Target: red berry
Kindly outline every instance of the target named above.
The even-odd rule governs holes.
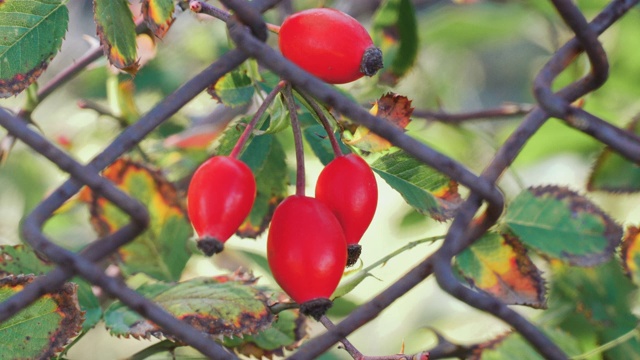
[[[350,248],[357,249],[357,255],[350,256],[349,265],[354,264],[359,254],[359,246],[355,246],[360,240],[370,224],[376,211],[378,196],[377,184],[373,172],[369,166],[362,158],[355,154],[349,154],[344,156],[337,157],[326,166],[319,175],[316,185],[315,194],[316,198],[326,204],[336,216],[344,230],[347,243]]]
[[[350,82],[358,79],[364,75],[373,76],[382,66],[382,52],[374,46],[371,37],[363,26],[356,20],[350,16],[337,10],[328,8],[318,8],[298,12],[285,19],[279,31],[279,45],[283,56],[287,58],[308,72],[329,83],[338,84]]]
[[[250,212],[256,196],[256,183],[250,168],[238,159],[222,156],[215,156],[203,163],[196,171],[192,177],[187,196],[189,217],[199,237],[198,247],[209,256],[222,250],[222,244],[230,238],[246,218]]]
[[[319,313],[314,313],[307,305],[311,303],[322,303],[330,305],[329,298],[337,287],[342,276],[347,255],[345,238],[340,224],[333,214],[322,202],[310,197],[294,195],[284,200],[275,210],[271,223],[267,243],[267,255],[269,266],[276,281],[285,292],[295,301],[301,305],[302,311],[317,318],[322,315],[328,306],[324,307]]]

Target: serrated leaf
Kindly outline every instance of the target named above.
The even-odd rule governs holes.
[[[30,274],[37,275],[42,275],[52,270],[55,267],[50,263],[38,257],[34,251],[28,246],[21,245],[7,246],[0,246],[0,277],[12,275],[26,275]],[[84,313],[84,321],[82,324],[83,330],[88,330],[95,326],[102,316],[102,311],[97,297],[93,294],[91,286],[87,281],[78,277],[76,277],[70,280],[78,285],[77,294],[78,299],[81,309]]]
[[[42,296],[32,304],[9,319],[3,322],[0,331],[0,359],[49,359],[64,349],[63,347],[73,338],[78,335],[81,329],[82,313],[79,307],[74,284],[68,283],[58,290]],[[0,279],[0,303],[23,289],[28,284],[35,280],[35,276],[15,276],[11,275]]]
[[[265,134],[254,138],[241,156],[241,160],[249,165],[256,179],[257,193],[251,212],[236,233],[242,237],[256,238],[266,229],[277,206],[288,194],[288,169],[285,160],[286,155],[280,142],[273,136]],[[263,161],[255,161],[257,157]]]
[[[2,34],[0,38],[0,98],[8,97],[20,93],[35,81],[44,71],[51,60],[60,49],[68,24],[68,11],[62,0],[2,0],[0,4],[0,26]]]
[[[111,64],[117,68],[132,74],[136,73],[139,65],[137,60],[136,37],[135,23],[127,0],[94,0],[94,17],[97,27],[97,32],[105,54]]]
[[[241,338],[237,337],[223,340],[223,345],[232,349],[239,354],[249,357],[254,357],[258,359],[266,358],[271,359],[284,356],[284,350],[295,350],[307,335],[307,324],[306,317],[300,314],[297,309],[280,312],[277,318],[270,327],[254,335],[246,335]]]
[[[419,41],[418,40],[418,31],[415,10],[410,0],[386,0],[379,8],[374,16],[373,25],[374,41],[382,50],[385,67],[380,76],[382,81],[390,84],[394,84],[411,69],[417,58]]]
[[[250,102],[255,92],[255,90],[251,78],[247,75],[246,71],[235,70],[226,74],[222,77],[214,84],[210,86],[207,90],[209,94],[220,102],[230,107],[242,106]]]
[[[443,221],[452,218],[461,202],[457,187],[457,183],[402,151],[383,156],[370,165],[374,171],[380,176],[393,188],[400,193],[407,203],[421,213],[430,216],[436,220]]]
[[[498,360],[507,359],[530,360],[543,360],[544,358],[535,351],[528,342],[523,339],[521,335],[513,332],[509,332],[494,339],[478,345],[474,348],[473,355],[467,359],[474,360]],[[567,355],[572,356],[580,354],[581,350],[577,341],[569,334],[559,329],[543,328],[544,333],[558,345]]]
[[[273,322],[273,317],[266,303],[267,296],[247,281],[236,281],[232,278],[228,281],[212,278],[197,278],[188,281],[177,283],[159,283],[143,285],[135,290],[160,306],[177,318],[195,327],[200,331],[213,335],[236,336],[254,334],[267,328]],[[113,335],[143,338],[165,336],[171,338],[169,334],[163,333],[161,329],[117,300],[105,312],[105,323]]]
[[[151,31],[159,38],[163,38],[167,31],[168,31],[174,20],[173,15],[175,8],[174,0],[143,0],[141,7],[142,14],[145,22]]]
[[[593,337],[591,348],[601,345],[616,338],[636,328],[638,320],[634,312],[636,287],[629,278],[625,276],[620,265],[617,260],[613,259],[606,263],[592,267],[586,268],[571,266],[557,260],[551,262],[550,272],[552,276],[550,280],[550,288],[549,309],[544,315],[543,321],[562,327],[566,331],[582,338]],[[635,337],[605,352],[604,359],[631,359],[640,358],[640,343]]]
[[[622,263],[626,273],[637,285],[640,284],[640,228],[636,226],[630,226],[626,229],[626,233],[623,240],[621,248],[621,255]]]
[[[545,296],[546,290],[544,281],[539,270],[527,255],[526,250],[516,238],[507,234],[502,235],[494,232],[488,232],[472,245],[466,249],[456,257],[457,264],[467,280],[474,286],[487,292],[509,305],[526,305],[535,308],[545,308]]]
[[[590,175],[587,187],[589,191],[598,191],[596,190],[618,193],[630,193],[640,191],[640,166],[617,153],[612,151],[608,146],[602,152],[596,161],[593,169]],[[636,117],[627,127],[627,130],[635,134],[640,135],[640,117]]]
[[[560,259],[579,266],[591,266],[605,262],[611,258],[622,237],[622,228],[600,209],[586,198],[564,187],[550,186],[530,188],[524,191],[515,198],[507,209],[505,217],[505,222],[512,232],[518,236],[523,243],[549,257]]]
[[[120,248],[117,252],[121,269],[127,274],[142,272],[159,280],[174,281],[179,279],[189,257],[186,244],[188,239],[192,234],[192,228],[186,217],[185,213],[175,188],[160,172],[149,169],[142,165],[125,159],[119,159],[103,171],[103,176],[111,181],[123,191],[137,199],[150,211],[150,226],[146,231],[130,243]],[[109,234],[128,223],[130,219],[124,212],[111,203],[91,192],[87,197],[90,204],[91,222],[97,233],[101,236]]]
[[[370,111],[371,114],[379,117],[387,121],[401,129],[405,129],[411,121],[410,117],[414,109],[411,105],[411,101],[407,97],[392,93],[387,93],[375,102]],[[373,133],[364,126],[358,126],[351,139],[345,141],[346,144],[356,147],[367,152],[379,152],[390,149],[392,145],[389,141]]]

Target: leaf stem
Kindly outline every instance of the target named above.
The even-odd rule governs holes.
[[[287,84],[285,80],[281,80],[266,97],[256,112],[251,120],[247,125],[234,147],[230,153],[229,157],[233,158],[237,158],[248,140],[259,120],[274,100],[275,98],[285,86]]]
[[[287,84],[283,91],[284,98],[289,112],[293,132],[296,157],[296,195],[301,196],[305,196],[305,175],[304,154],[302,134],[297,114],[296,107],[290,84]]]
[[[638,338],[639,334],[640,327],[635,327],[628,332],[615,339],[603,344],[598,347],[580,355],[574,356],[569,359],[574,360],[584,360],[588,359],[593,356],[604,352],[622,344],[634,338]]]
[[[343,154],[332,129],[328,119],[320,105],[317,101],[304,92],[298,90],[298,92],[302,97],[311,107],[314,110],[326,132],[329,139],[336,158],[342,156]]]
[[[142,360],[159,353],[172,351],[181,346],[172,341],[168,340],[164,340],[148,347],[134,354],[126,360]]]

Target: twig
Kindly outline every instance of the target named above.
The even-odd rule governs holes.
[[[530,104],[524,104],[506,103],[501,106],[477,111],[461,113],[451,113],[443,111],[437,111],[425,109],[417,109],[412,112],[412,117],[438,121],[447,123],[458,124],[465,121],[486,119],[507,118],[527,114],[532,110],[534,106]]]
[[[225,11],[203,1],[197,0],[192,0],[189,4],[190,10],[196,13],[200,13],[205,14],[226,22],[231,18],[231,14],[229,12]],[[266,23],[267,29],[273,33],[278,34],[280,29],[280,26],[268,23]]]
[[[624,334],[619,337],[599,346],[598,347],[580,355],[575,356],[571,357],[571,360],[585,360],[602,353],[613,348],[622,344],[634,338],[638,338],[640,334],[639,333],[640,327],[635,327],[628,332]]]

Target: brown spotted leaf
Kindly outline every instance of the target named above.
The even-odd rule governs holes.
[[[173,0],[143,0],[142,3],[141,9],[145,22],[151,31],[159,38],[163,38],[166,33],[169,29],[174,20],[173,16],[175,5]]]
[[[375,102],[373,106],[370,110],[371,114],[382,118],[401,129],[405,129],[411,121],[410,117],[414,109],[411,105],[411,101],[407,97],[392,93],[387,93]],[[385,139],[373,133],[364,126],[358,126],[354,133],[352,138],[344,141],[345,143],[367,152],[378,152],[388,150],[393,145]]]
[[[629,226],[626,231],[626,233],[622,243],[621,252],[622,263],[626,273],[636,284],[640,284],[640,228],[636,226]]]
[[[193,326],[200,331],[216,336],[238,336],[255,334],[271,325],[274,317],[267,306],[267,296],[253,285],[256,279],[247,279],[236,281],[236,275],[219,279],[213,278],[198,278],[178,283],[158,283],[141,285],[136,291],[153,301],[177,318]],[[104,318],[106,325],[113,335],[140,338],[168,336],[157,326],[130,309],[117,300],[106,310]]]
[[[494,232],[489,232],[457,256],[456,260],[459,268],[472,285],[489,293],[509,305],[526,305],[535,308],[544,308],[546,288],[541,273],[528,256],[524,247],[515,237],[506,234],[502,235]]]
[[[60,48],[67,29],[68,19],[68,11],[63,0],[1,0],[0,5],[0,98],[18,94],[29,86],[41,75]]]
[[[280,312],[271,326],[254,335],[247,335],[240,337],[225,338],[222,343],[226,347],[231,348],[237,353],[249,357],[254,357],[258,359],[266,358],[270,359],[277,358],[282,358],[285,354],[285,350],[290,351],[296,349],[308,335],[308,329],[307,318],[296,309]],[[281,294],[278,301],[286,301],[291,300]]]
[[[94,0],[94,17],[97,27],[97,33],[100,39],[105,54],[111,64],[117,68],[132,74],[136,73],[139,67],[137,55],[136,42],[136,33],[134,20],[127,0]]]
[[[103,171],[103,177],[109,179],[121,190],[140,201],[148,209],[150,217],[150,226],[146,231],[130,243],[118,249],[118,259],[122,270],[127,274],[142,272],[159,280],[174,281],[179,279],[189,257],[186,244],[193,232],[175,188],[161,173],[129,160],[119,159]],[[92,193],[87,190],[79,197],[90,203],[91,222],[97,233],[102,236],[112,233],[132,220],[125,213],[107,200]]]
[[[63,350],[70,341],[80,333],[83,315],[79,307],[76,291],[77,286],[68,282],[60,289],[52,293],[44,295],[31,305],[17,313],[11,318],[3,322],[0,328],[0,359],[50,359]],[[0,303],[23,289],[25,285],[31,283],[37,277],[31,276],[15,276],[11,275],[0,279]]]
[[[564,187],[552,186],[530,188],[522,192],[512,201],[507,209],[504,221],[511,231],[526,245],[548,257],[560,259],[574,265],[583,266],[591,266],[608,261],[613,255],[622,237],[622,228],[605,213],[587,198]]]
[[[602,152],[596,161],[588,182],[587,187],[590,191],[595,191],[599,190],[616,193],[631,193],[640,191],[640,166],[618,154],[607,147]],[[635,134],[640,134],[640,117],[636,117],[627,127],[627,130]]]

